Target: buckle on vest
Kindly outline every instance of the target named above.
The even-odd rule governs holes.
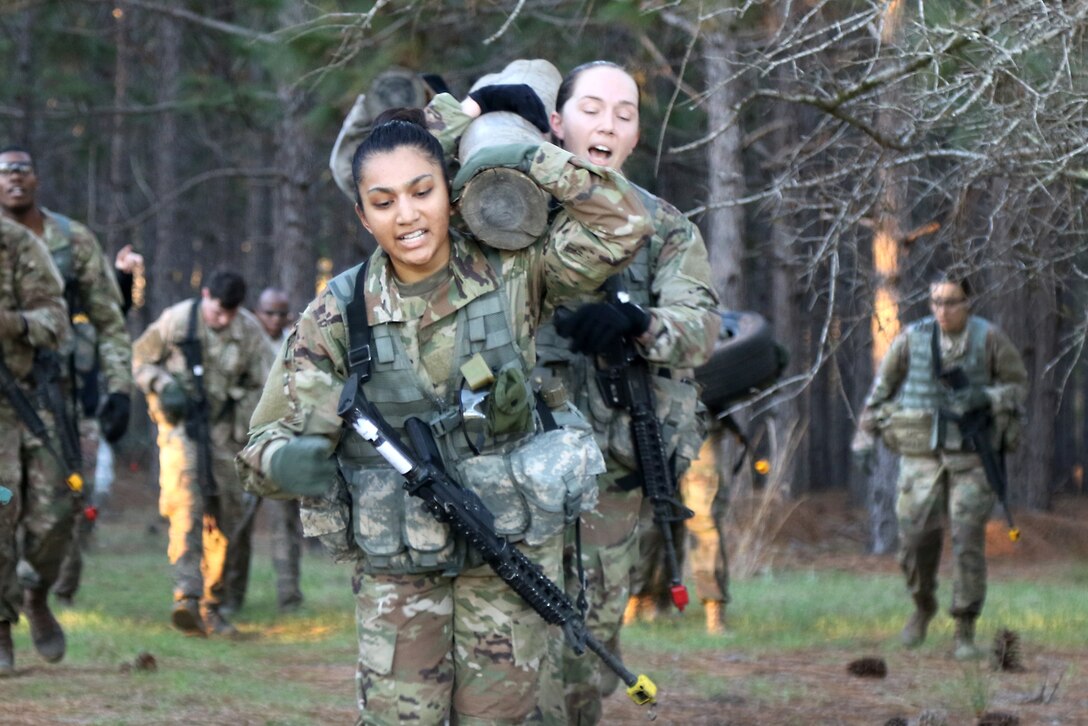
[[[372,359],[370,345],[369,343],[350,348],[348,354],[349,368],[352,370],[361,367],[361,377],[365,379],[369,377],[369,369]]]

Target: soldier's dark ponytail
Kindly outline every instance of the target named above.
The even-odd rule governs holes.
[[[353,155],[352,164],[353,183],[356,203],[362,205],[358,189],[363,167],[369,158],[377,154],[389,152],[404,146],[415,148],[428,157],[442,169],[447,188],[450,188],[450,179],[440,142],[428,131],[423,110],[416,108],[398,108],[384,111],[377,117],[370,133],[358,147]]]

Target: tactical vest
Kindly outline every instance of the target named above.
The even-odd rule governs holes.
[[[415,371],[392,323],[370,326],[370,377],[363,387],[364,395],[406,442],[403,423],[412,415],[429,423],[447,469],[465,486],[477,492],[495,516],[496,533],[535,545],[562,530],[580,511],[567,511],[573,506],[582,507],[581,497],[591,486],[595,492],[595,474],[604,468],[590,432],[562,429],[541,434],[537,420],[537,433],[487,437],[479,454],[472,450],[460,412],[461,366],[478,352],[494,372],[515,364],[524,370],[527,364],[510,328],[505,291],[501,287],[471,300],[455,314],[456,333],[446,399],[439,399]],[[475,564],[466,545],[422,506],[422,500],[408,494],[401,478],[364,439],[350,432],[343,437],[336,456],[350,492],[354,541],[364,555],[363,566],[365,572],[407,573],[437,571],[452,574]],[[559,487],[572,493],[562,501],[536,502],[532,482],[526,482],[526,468],[541,467],[541,456],[554,476],[566,477]],[[328,285],[348,320],[346,309],[355,294],[355,286],[364,284],[357,267],[334,278]],[[564,469],[563,456],[571,446],[585,449],[580,455],[600,461],[596,470],[573,461]],[[546,447],[560,446],[559,456]]]
[[[911,325],[908,332],[909,368],[890,421],[900,453],[919,454],[942,449],[950,451],[962,451],[962,440],[955,423],[946,420],[943,433],[938,430],[938,410],[949,405],[950,391],[934,378],[932,347],[932,335],[937,322],[930,316]],[[972,316],[968,319],[966,348],[962,358],[955,362],[941,361],[944,369],[956,365],[962,367],[971,386],[985,386],[991,383],[985,360],[986,342],[991,323],[982,318]]]
[[[630,418],[626,411],[609,407],[602,396],[595,377],[596,370],[592,357],[575,354],[570,351],[570,341],[558,335],[552,320],[542,323],[536,334],[536,344],[538,375],[559,375],[576,407],[584,413],[592,424],[598,446],[628,470],[638,469],[637,458],[630,432]],[[673,379],[670,370],[650,364],[649,369],[652,377],[657,415],[668,455],[678,454],[677,473],[681,473],[697,457],[703,434],[697,419],[698,391],[689,381]],[[646,308],[651,306],[651,269],[649,244],[640,248],[627,267],[618,275],[632,302]]]

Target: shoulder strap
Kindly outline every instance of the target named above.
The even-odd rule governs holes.
[[[200,298],[192,300],[188,321],[186,337],[179,345],[185,357],[187,366],[195,376],[202,376],[203,372],[202,359],[202,349],[201,342],[197,334],[197,320]]]
[[[72,237],[72,220],[66,216],[44,208],[43,212],[60,228],[61,232],[70,244]]]
[[[350,373],[358,373],[360,385],[368,381],[370,374],[371,355],[370,344],[370,330],[367,315],[365,296],[366,273],[369,259],[360,267],[356,277],[352,300],[346,306],[346,320],[348,328],[348,363]]]

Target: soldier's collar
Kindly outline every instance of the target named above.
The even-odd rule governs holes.
[[[379,249],[372,258],[368,266],[366,298],[372,324],[399,322],[418,319],[421,328],[447,317],[477,298],[501,287],[500,273],[489,263],[486,253],[475,240],[465,237],[451,228],[451,247],[448,279],[427,293],[428,304],[422,306],[405,300],[402,296],[393,276],[393,270],[388,256]]]

